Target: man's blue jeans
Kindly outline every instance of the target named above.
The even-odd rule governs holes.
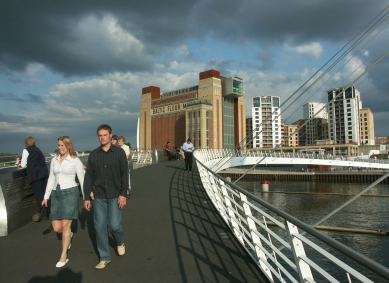
[[[109,247],[109,242],[108,238],[107,225],[110,232],[114,238],[118,246],[123,245],[123,232],[121,224],[122,214],[122,210],[118,206],[118,198],[106,199],[101,199],[95,198],[94,203],[94,223],[96,234],[98,252],[99,250],[100,261],[110,261],[111,257]]]

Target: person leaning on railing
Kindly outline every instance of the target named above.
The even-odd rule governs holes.
[[[27,177],[35,197],[37,203],[38,209],[37,213],[33,215],[32,219],[37,222],[47,215],[43,215],[42,205],[41,202],[44,196],[46,186],[49,174],[44,155],[40,149],[37,146],[36,148],[35,139],[30,136],[25,139],[25,143],[26,147],[22,153],[21,163],[18,164],[18,168],[27,168]]]

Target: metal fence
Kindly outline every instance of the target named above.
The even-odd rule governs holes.
[[[226,151],[214,150],[196,150],[194,155],[200,175],[203,186],[218,211],[235,236],[268,278],[272,282],[383,282],[383,279],[389,280],[389,270],[377,263],[308,225],[276,208],[265,201],[247,192],[238,186],[223,178],[210,169],[216,164],[235,157]]]

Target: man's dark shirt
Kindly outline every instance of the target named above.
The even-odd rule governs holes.
[[[120,195],[125,197],[129,186],[128,162],[124,151],[121,147],[116,147],[111,145],[109,150],[106,152],[100,147],[92,151],[88,157],[88,162],[86,172],[84,179],[84,190],[85,200],[90,200],[90,193],[94,186],[94,197],[101,199],[117,198]]]

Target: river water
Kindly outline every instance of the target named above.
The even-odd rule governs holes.
[[[341,183],[297,182],[282,182],[272,181],[269,185],[269,193],[261,193],[261,182],[251,182],[239,181],[237,185],[249,192],[302,221],[310,225],[312,225],[319,221],[352,197],[345,195],[329,195],[326,193],[336,193],[356,195],[370,184]],[[368,196],[362,196],[335,214],[324,222],[319,224],[321,226],[326,226],[375,230],[379,229],[389,232],[389,185],[385,184],[380,184],[367,191]],[[389,268],[389,236],[382,236],[371,234],[362,234],[342,232],[336,232],[321,230],[324,233],[386,267]],[[290,192],[305,192],[310,194],[294,194]],[[374,278],[374,282],[387,282],[383,281],[378,278]]]

